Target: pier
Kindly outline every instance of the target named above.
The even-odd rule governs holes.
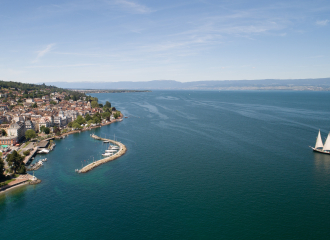
[[[31,158],[35,155],[38,149],[39,148],[35,147],[34,148],[30,153],[29,155],[25,157],[23,161],[26,166],[29,162],[30,162]]]
[[[42,165],[43,167],[43,164],[41,160],[39,161],[28,168],[26,168],[26,171],[33,171],[38,170]]]
[[[93,134],[92,133],[91,137],[98,140],[111,142],[112,143],[118,146],[119,146],[119,148],[118,152],[111,156],[91,163],[83,167],[82,169],[78,170],[78,173],[85,173],[100,165],[105,163],[116,159],[121,156],[125,154],[127,150],[125,145],[119,142],[112,140],[99,137]]]

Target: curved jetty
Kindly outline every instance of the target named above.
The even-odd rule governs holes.
[[[118,152],[111,156],[94,162],[87,165],[82,168],[83,169],[78,170],[78,173],[85,173],[100,165],[105,163],[116,159],[124,154],[127,150],[125,145],[119,142],[112,140],[99,137],[93,134],[90,136],[95,139],[104,141],[108,141],[114,144],[119,146],[119,148]]]

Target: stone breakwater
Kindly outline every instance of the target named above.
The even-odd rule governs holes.
[[[104,141],[108,141],[118,146],[119,146],[119,148],[118,152],[111,156],[94,162],[87,165],[78,171],[78,173],[85,173],[100,165],[105,163],[116,159],[121,156],[125,154],[127,150],[125,145],[119,142],[113,140],[102,138],[99,137],[95,135],[90,135],[95,139]]]

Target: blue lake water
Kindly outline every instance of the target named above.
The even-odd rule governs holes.
[[[245,92],[155,91],[148,93],[94,94],[102,102],[109,101],[129,118],[117,123],[87,132],[71,135],[64,139],[56,142],[57,146],[51,153],[37,158],[47,157],[48,161],[34,174],[43,181],[40,185],[22,187],[0,195],[0,239],[328,239],[330,235],[330,156],[315,153],[308,147],[314,145],[319,128],[324,139],[330,130],[330,92]],[[107,145],[90,137],[91,132],[103,137],[116,138],[127,146],[128,152],[121,158],[103,165],[86,174],[77,174],[73,170],[95,159],[100,159]]]

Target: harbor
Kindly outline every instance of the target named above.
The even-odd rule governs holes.
[[[81,168],[80,170],[76,169],[76,172],[81,173],[85,173],[91,170],[100,165],[114,160],[118,158],[126,153],[127,149],[125,145],[117,141],[109,139],[98,137],[97,135],[91,134],[90,136],[93,138],[97,140],[100,140],[107,143],[111,143],[115,145],[117,145],[113,147],[113,150],[109,149],[110,150],[106,150],[105,154],[101,154],[104,156],[106,156],[106,157],[97,161],[95,161]]]

